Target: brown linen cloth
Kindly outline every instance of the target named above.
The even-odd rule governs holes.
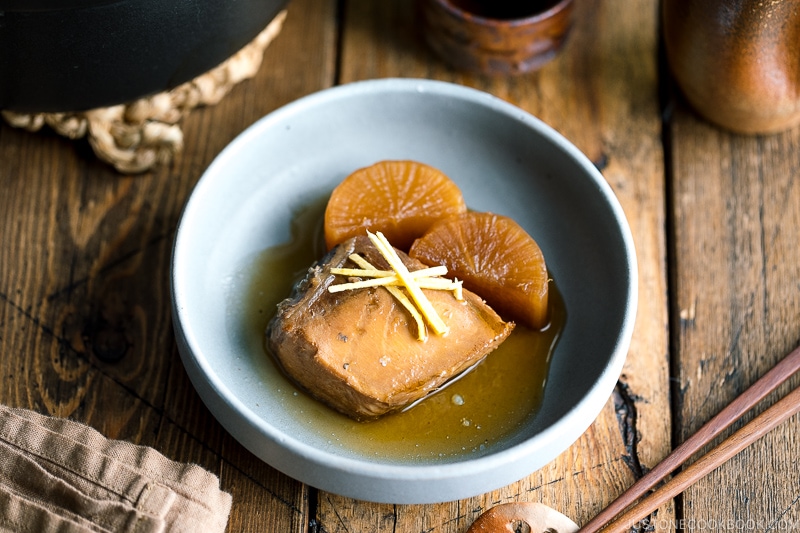
[[[120,532],[152,533],[167,532],[221,532],[225,530],[231,506],[231,495],[220,490],[218,478],[197,465],[180,463],[168,459],[152,448],[107,439],[93,429],[74,421],[44,416],[34,412],[0,405],[0,533],[13,532],[49,533]]]

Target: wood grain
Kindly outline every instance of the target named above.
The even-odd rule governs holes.
[[[796,177],[800,168],[800,129],[768,136],[745,136],[728,133],[699,119],[677,94],[668,128],[672,172],[670,176],[673,209],[676,330],[676,437],[680,443],[764,373],[800,341],[800,251],[798,247],[800,192]],[[694,524],[733,523],[755,517],[750,530],[791,530],[800,524],[798,457],[798,419],[794,417],[689,490],[679,500],[686,522]]]
[[[667,480],[647,497],[636,503],[604,527],[604,533],[621,533],[629,529],[631,525],[647,514],[654,508],[665,503],[682,492],[715,469],[786,421],[800,411],[800,388],[795,389],[705,454]],[[746,520],[741,519],[741,526],[737,529],[747,529]],[[672,467],[677,467],[679,463],[673,463]]]
[[[261,462],[232,439],[212,417],[192,387],[177,354],[171,325],[168,275],[173,234],[183,204],[196,180],[224,146],[256,119],[290,101],[335,83],[336,15],[335,2],[296,0],[292,5],[283,31],[269,47],[257,78],[243,83],[216,106],[197,110],[184,120],[185,152],[169,166],[141,176],[123,177],[96,159],[85,143],[64,140],[46,131],[34,134],[0,125],[0,321],[1,403],[86,422],[107,436],[152,446],[174,460],[199,463],[221,477],[222,488],[234,495],[229,531],[302,532],[308,528],[306,488]],[[298,55],[297,50],[318,51]]]
[[[670,449],[669,372],[664,223],[665,188],[658,102],[656,8],[643,3],[607,2],[586,2],[579,4],[575,29],[562,55],[539,72],[515,78],[496,79],[457,72],[444,65],[425,48],[410,4],[349,1],[344,15],[340,75],[341,83],[376,77],[424,77],[454,82],[485,90],[533,113],[565,135],[599,165],[620,199],[635,235],[640,274],[640,306],[635,333],[625,370],[614,395],[598,419],[578,441],[548,466],[507,487],[479,497],[433,505],[397,506],[372,504],[325,493],[319,493],[317,520],[323,531],[388,531],[453,533],[465,531],[480,513],[497,504],[512,501],[542,501],[580,522],[585,522],[652,465],[666,455]],[[673,517],[673,507],[669,503],[657,512],[659,517]],[[606,31],[592,31],[600,24]]]
[[[620,531],[650,513],[652,509],[677,495],[709,472],[800,410],[800,388],[778,402],[712,450],[684,468],[691,458],[715,439],[721,433],[756,406],[767,396],[774,392],[800,370],[800,346],[785,357],[745,391],[679,445],[664,459],[642,476],[618,498],[580,528],[582,533],[594,533],[602,528],[604,532],[613,530],[612,520]],[[681,471],[670,479],[670,474]]]
[[[0,402],[86,422],[106,435],[154,447],[175,460],[196,462],[216,473],[235,499],[228,531],[323,532],[384,531],[462,533],[486,508],[509,501],[542,501],[583,524],[670,451],[671,441],[683,441],[800,342],[800,186],[800,129],[758,138],[730,134],[699,120],[678,95],[668,94],[664,123],[659,100],[658,3],[620,0],[578,1],[574,31],[559,57],[538,72],[513,78],[490,78],[453,71],[431,54],[423,44],[414,3],[361,0],[292,0],[284,29],[269,48],[257,77],[240,85],[218,105],[194,111],[184,122],[185,151],[173,164],[142,176],[122,177],[95,158],[86,143],[66,140],[46,131],[35,134],[0,126]],[[306,487],[264,464],[230,437],[197,397],[177,354],[170,322],[168,275],[171,242],[182,205],[205,167],[237,134],[265,114],[300,97],[338,83],[391,76],[440,79],[485,90],[536,115],[572,141],[599,167],[619,198],[633,232],[639,267],[639,310],[630,351],[618,385],[593,426],[552,463],[512,484],[479,497],[433,505],[378,505],[345,498]],[[688,530],[741,529],[787,531],[800,525],[799,420],[795,416],[653,515],[647,530],[672,531],[681,520]],[[767,403],[799,384],[797,377]]]

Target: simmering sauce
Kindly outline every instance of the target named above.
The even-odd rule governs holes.
[[[261,344],[272,370],[279,375],[280,391],[287,396],[282,407],[295,410],[294,416],[318,428],[332,446],[385,460],[422,461],[454,459],[472,454],[482,455],[503,438],[513,433],[536,413],[543,395],[549,362],[566,317],[563,301],[552,283],[550,302],[551,324],[542,331],[534,331],[518,325],[506,341],[467,374],[403,412],[391,414],[374,421],[356,422],[312,399],[287,378],[280,375],[281,370],[266,346],[264,331],[278,303],[289,295],[294,284],[305,275],[308,268],[325,253],[322,225],[324,202],[320,201],[297,215],[293,221],[292,239],[288,243],[264,250],[248,269],[249,277],[244,304],[248,331],[261,336]]]

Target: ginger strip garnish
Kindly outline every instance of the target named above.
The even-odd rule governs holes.
[[[403,284],[419,310],[436,334],[441,335],[446,335],[449,331],[449,327],[445,324],[412,276],[405,265],[396,253],[391,245],[381,232],[372,233],[367,231],[368,236],[372,243],[384,257]]]
[[[402,282],[394,271],[386,271],[374,269],[331,268],[331,274],[352,277],[366,277],[370,279],[336,285],[329,287],[329,292],[340,292],[348,290],[378,286],[403,286]],[[412,271],[410,274],[421,288],[440,290],[452,290],[457,299],[463,299],[461,291],[461,282],[457,280],[454,281],[438,277],[447,273],[447,269],[444,265]],[[361,257],[356,254],[352,254],[349,259],[354,260],[354,256]]]
[[[385,287],[411,315],[417,324],[418,340],[423,342],[427,340],[427,329],[424,320],[422,316],[414,305],[398,287],[394,286],[387,286]],[[371,271],[380,272],[371,265],[368,261],[357,254],[351,254],[348,258],[364,269]],[[334,288],[341,285],[329,287],[329,291]]]
[[[368,277],[383,278],[396,277],[397,275],[395,271],[371,269],[332,268],[330,273],[341,275],[357,277],[367,276]],[[444,266],[437,266],[409,272],[414,278],[425,277],[440,276],[447,273],[447,268]],[[348,258],[361,257],[356,254],[351,254]]]
[[[426,321],[438,335],[445,335],[449,330],[421,289],[444,290],[452,291],[456,299],[463,300],[462,281],[438,277],[447,273],[447,268],[443,266],[436,266],[413,271],[407,269],[386,238],[381,232],[372,233],[367,231],[368,236],[376,248],[389,264],[392,270],[378,270],[362,257],[356,254],[349,255],[349,259],[358,265],[360,269],[340,268],[331,268],[331,274],[367,279],[334,285],[328,288],[330,293],[379,286],[383,286],[408,310],[418,325],[418,339],[422,341],[427,339]],[[411,300],[400,290],[403,286],[411,297]]]

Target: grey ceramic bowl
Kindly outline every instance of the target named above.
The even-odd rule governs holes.
[[[216,418],[242,444],[267,463],[294,478],[324,490],[364,500],[394,503],[429,503],[459,499],[487,492],[516,481],[547,464],[576,440],[596,418],[615,386],[628,350],[637,304],[637,269],[631,235],[621,207],[603,177],[581,152],[548,126],[524,111],[488,94],[456,85],[426,80],[386,79],[342,85],[298,100],[259,120],[226,148],[205,172],[185,206],[175,239],[171,274],[174,324],[180,355],[195,387]],[[245,303],[251,295],[248,270],[264,250],[291,240],[291,221],[296,214],[325,196],[351,171],[383,159],[414,159],[440,168],[459,185],[470,208],[512,216],[538,241],[564,299],[568,317],[553,357],[540,410],[506,439],[477,453],[422,461],[387,458],[350,448],[330,436],[337,431],[316,401],[294,404],[298,396],[262,350],[261,331],[253,331]]]

